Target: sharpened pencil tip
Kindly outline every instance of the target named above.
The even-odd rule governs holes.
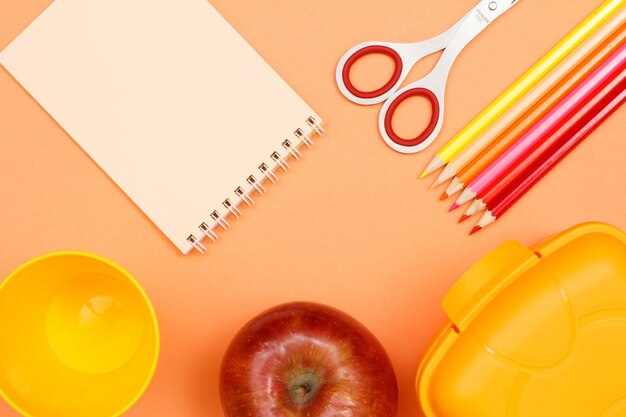
[[[449,212],[451,212],[458,208],[460,206],[456,203],[455,203],[450,207]]]
[[[469,234],[472,235],[480,231],[481,229],[482,231],[482,227],[481,227],[477,225],[477,226],[474,227]]]
[[[423,178],[427,176],[444,165],[445,165],[445,162],[441,160],[442,159],[437,156],[435,156],[431,162],[429,164],[424,170],[420,176],[419,179]]]
[[[439,200],[443,201],[444,200],[445,200],[450,197],[449,196],[446,191],[440,196]]]
[[[460,205],[464,204],[468,202],[476,197],[476,193],[471,190],[470,188],[466,188],[461,194],[458,198],[456,202]]]
[[[457,193],[457,192],[462,190],[464,186],[464,184],[456,177],[455,177],[450,184],[446,190],[446,193],[450,196]]]
[[[465,221],[466,220],[472,216],[465,214],[463,214],[459,220],[458,223],[461,223]]]

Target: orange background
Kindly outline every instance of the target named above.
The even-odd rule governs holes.
[[[270,0],[210,1],[327,122],[327,133],[275,186],[238,220],[205,255],[182,256],[115,185],[7,73],[0,68],[0,277],[5,277],[18,265],[39,254],[64,249],[88,250],[113,259],[136,276],[154,302],[162,332],[162,353],[157,373],[149,389],[127,416],[222,416],[218,393],[218,371],[221,357],[233,335],[248,319],[270,306],[297,299],[328,303],[353,315],[377,335],[390,354],[398,376],[401,417],[420,416],[412,382],[424,348],[445,320],[439,301],[464,270],[503,241],[516,238],[527,245],[581,221],[600,220],[626,229],[625,108],[617,112],[498,223],[472,238],[467,236],[470,224],[456,225],[457,214],[446,214],[450,203],[437,201],[441,190],[427,191],[433,178],[418,182],[417,177],[437,149],[600,4],[601,0],[524,0],[467,47],[453,69],[447,91],[447,118],[438,141],[424,152],[408,156],[394,152],[380,140],[376,124],[379,106],[361,107],[346,101],[336,89],[334,74],[337,61],[348,48],[365,40],[418,41],[443,31],[474,5],[476,0],[320,0],[316,1]],[[52,1],[48,0],[0,0],[0,49],[6,45]],[[398,130],[411,133],[413,127],[409,119],[410,102],[399,115]],[[16,417],[6,404],[0,403],[0,416]],[[368,84],[373,73],[357,70],[360,81]],[[411,78],[428,69],[422,66]],[[373,63],[383,69],[386,63]]]

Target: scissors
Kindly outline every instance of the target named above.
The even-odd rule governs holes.
[[[482,0],[478,5],[445,32],[431,39],[415,43],[366,42],[351,48],[340,60],[336,72],[336,80],[341,93],[352,102],[363,105],[371,105],[385,101],[379,116],[379,129],[384,140],[393,149],[402,153],[415,153],[421,151],[432,143],[442,128],[445,88],[450,70],[456,58],[465,47],[494,20],[515,5],[519,0]],[[353,85],[350,79],[350,71],[355,62],[369,54],[383,54],[393,59],[395,67],[392,76],[382,87],[372,91],[361,91]],[[393,131],[392,122],[395,111],[402,102],[414,96],[421,96],[428,100],[432,109],[430,121],[424,131],[415,137],[408,139],[402,138]],[[431,72],[421,79],[399,89],[412,67],[420,60],[429,55],[441,50],[445,51]]]

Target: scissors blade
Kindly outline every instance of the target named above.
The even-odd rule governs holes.
[[[455,36],[459,29],[462,27],[463,23],[467,18],[474,11],[472,10],[462,17],[452,26],[445,31],[431,38],[418,42],[413,45],[423,47],[428,44],[427,52],[422,53],[425,57],[428,54],[436,52],[447,48],[451,41]]]
[[[441,58],[433,72],[438,73],[443,79],[447,79],[447,74],[456,58],[465,47],[488,26],[495,20],[519,2],[519,0],[482,0],[479,4],[474,7],[463,19],[455,33],[453,35]]]

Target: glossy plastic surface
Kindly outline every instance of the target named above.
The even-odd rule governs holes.
[[[155,371],[159,352],[159,337],[156,317],[148,298],[134,278],[120,267],[102,257],[80,252],[59,252],[37,258],[20,267],[9,276],[0,287],[0,394],[22,415],[34,417],[106,417],[119,416],[134,404],[145,390]]]
[[[387,93],[399,82],[403,72],[403,63],[402,58],[395,49],[381,45],[371,45],[358,50],[347,59],[342,69],[342,79],[346,89],[354,96],[361,99],[374,99]],[[394,70],[389,80],[381,87],[372,91],[363,91],[354,86],[350,78],[350,72],[354,64],[362,57],[373,54],[381,54],[390,57],[394,62]]]
[[[425,415],[433,417],[625,417],[626,410],[626,233],[605,224],[590,223],[578,226],[528,249],[515,242],[506,243],[479,262],[465,274],[445,298],[444,308],[452,321],[433,343],[420,368],[417,380],[417,390]]]

